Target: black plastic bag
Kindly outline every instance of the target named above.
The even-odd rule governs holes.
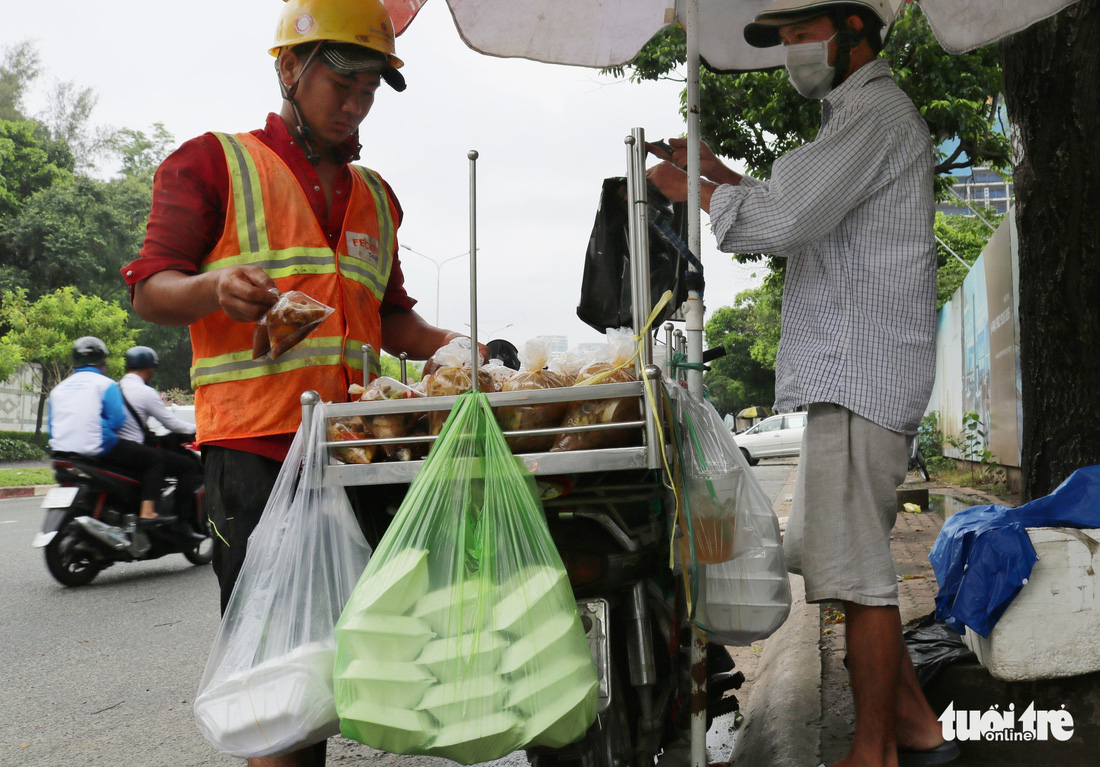
[[[904,640],[913,663],[921,686],[926,687],[943,668],[954,663],[976,659],[975,655],[967,646],[960,635],[941,622],[936,621],[932,612],[919,621],[915,627],[904,632]]]
[[[588,246],[577,315],[584,322],[602,333],[609,328],[633,327],[630,270],[627,188],[626,178],[613,177],[604,180],[597,214]],[[685,275],[689,261],[694,261],[701,280],[701,268],[686,246],[687,232],[687,203],[671,203],[653,184],[648,184],[648,204],[651,294],[655,302],[666,290],[673,292],[673,297],[654,323],[658,325],[673,315],[687,298]],[[643,318],[647,316],[652,307],[645,307]]]

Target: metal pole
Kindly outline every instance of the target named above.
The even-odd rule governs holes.
[[[701,182],[700,177],[701,164],[700,155],[701,136],[700,129],[700,60],[698,39],[699,35],[699,0],[688,0],[686,25],[687,63],[687,100],[688,144],[692,149],[688,153],[688,244],[691,251],[698,256],[701,252],[700,215]],[[685,326],[688,342],[688,363],[702,364],[704,305],[700,291],[690,290],[684,312]],[[703,392],[702,370],[689,370],[687,378],[689,393],[701,399]]]
[[[479,156],[478,150],[470,150],[467,155],[469,160],[469,181],[470,189],[469,212],[470,260],[470,318],[471,340],[471,391],[478,390],[478,369],[479,355],[477,325],[477,255],[476,214],[476,162]]]
[[[368,344],[363,344],[361,348],[363,371],[363,375],[362,384],[365,389],[370,383],[369,373],[370,363],[370,359],[372,352],[372,347]]]
[[[407,385],[408,381],[407,370],[407,362],[408,356],[407,352],[401,352],[399,356],[400,364],[400,375],[401,383]]]
[[[942,239],[937,234],[935,237],[936,241],[961,263],[965,266],[968,272],[972,266],[968,263],[960,256]]]

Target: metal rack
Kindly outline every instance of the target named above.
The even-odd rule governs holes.
[[[534,475],[570,474],[636,469],[657,469],[660,464],[660,448],[657,442],[657,415],[646,403],[643,381],[528,391],[487,393],[491,408],[514,406],[593,401],[634,397],[639,398],[640,420],[581,426],[505,431],[505,437],[524,437],[606,431],[631,431],[630,440],[638,446],[555,452],[523,453],[517,455]],[[301,396],[303,424],[312,424],[316,407],[322,407],[325,418],[407,415],[452,410],[458,396],[432,397],[372,402],[322,403],[316,392],[310,391]],[[331,460],[324,470],[323,483],[327,486],[347,486],[410,483],[424,464],[424,460],[381,462],[366,464],[345,464]],[[325,449],[402,444],[433,443],[438,437],[434,435],[413,436],[324,442]],[[644,372],[654,387],[660,385],[660,370],[649,365]]]

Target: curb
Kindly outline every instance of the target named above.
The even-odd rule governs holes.
[[[41,485],[0,488],[0,500],[4,499],[43,496],[52,488],[58,486],[54,484],[49,485]]]
[[[812,767],[819,764],[822,666],[818,643],[820,628],[819,606],[805,603],[803,578],[790,574],[792,605],[788,618],[778,630],[765,641],[750,692],[743,709],[745,725],[736,737],[730,764],[757,767],[779,766],[784,767]],[[792,470],[789,480],[774,500],[773,509],[783,526],[789,511],[789,500],[793,493],[796,473]]]

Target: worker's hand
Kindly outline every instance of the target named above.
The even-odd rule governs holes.
[[[726,176],[728,169],[718,158],[710,147],[704,142],[700,142],[700,175],[717,183],[728,183]],[[674,161],[678,167],[686,168],[688,151],[686,139],[670,139],[669,144],[674,148]]]
[[[219,305],[229,318],[238,322],[256,322],[277,300],[278,292],[274,281],[259,267],[252,265],[245,265],[226,268],[216,271],[215,294]]]
[[[671,163],[666,161],[648,169],[646,173],[647,179],[651,182],[672,202],[681,202],[687,200],[687,185],[688,179],[686,173]]]

